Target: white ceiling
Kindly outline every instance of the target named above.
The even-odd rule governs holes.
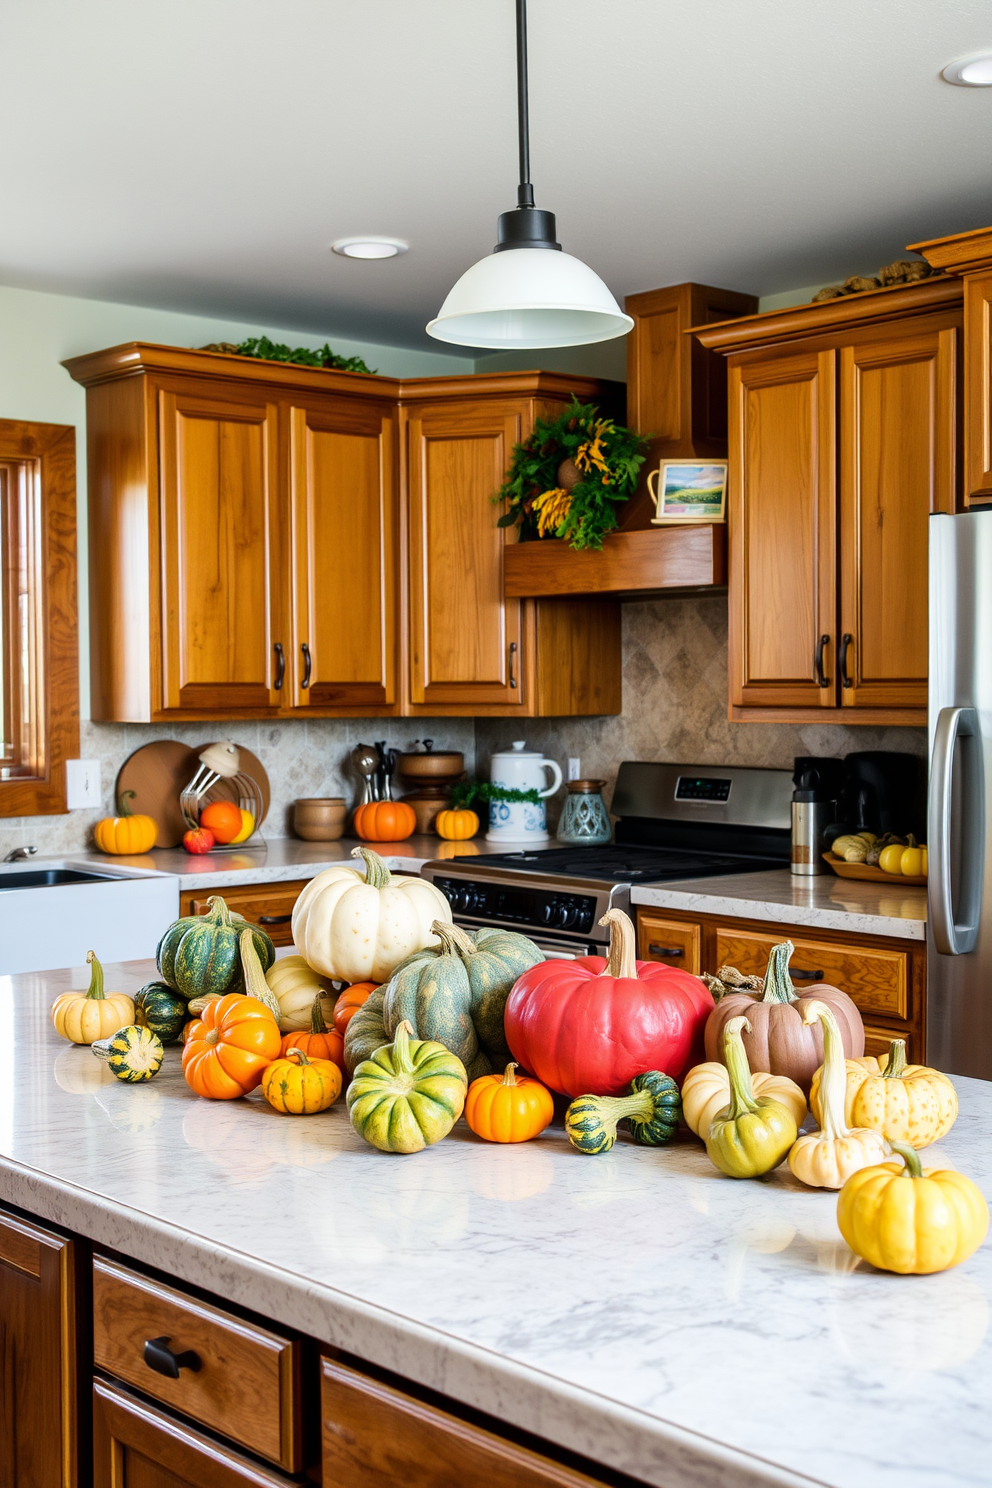
[[[0,282],[410,345],[427,345],[422,329],[459,273],[493,246],[496,214],[516,201],[513,0],[0,0]],[[992,90],[952,88],[938,79],[947,61],[992,43],[989,0],[530,0],[532,156],[537,203],[557,212],[561,244],[596,267],[617,295],[690,279],[762,294],[843,278],[898,257],[906,242],[992,222]],[[389,262],[361,263],[329,254],[332,239],[365,231],[407,238],[411,252]]]

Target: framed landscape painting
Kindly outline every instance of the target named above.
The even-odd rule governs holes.
[[[728,462],[665,462],[648,477],[648,489],[656,507],[656,514],[651,523],[659,525],[677,522],[724,522]]]

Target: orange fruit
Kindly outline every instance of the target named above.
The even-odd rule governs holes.
[[[243,822],[240,807],[231,801],[216,801],[208,804],[200,814],[199,825],[211,832],[218,843],[231,844],[242,830]]]

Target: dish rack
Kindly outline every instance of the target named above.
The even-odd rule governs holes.
[[[190,782],[180,793],[180,806],[185,820],[191,829],[198,826],[201,809],[220,781],[226,781],[228,789],[222,794],[227,798],[233,798],[241,809],[251,812],[255,825],[252,835],[242,843],[216,844],[211,852],[237,851],[261,840],[260,827],[264,814],[264,806],[260,789],[253,777],[240,770],[240,751],[231,741],[220,741],[207,747],[199,757],[199,768]]]

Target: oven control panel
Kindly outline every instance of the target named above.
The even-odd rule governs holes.
[[[433,883],[447,898],[454,914],[483,919],[492,924],[508,924],[569,930],[586,936],[594,929],[597,896],[534,887],[512,886],[496,883],[438,876],[433,878]]]

